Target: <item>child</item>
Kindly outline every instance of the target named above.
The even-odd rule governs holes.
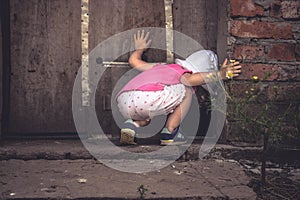
[[[134,68],[142,72],[127,83],[118,94],[117,101],[119,109],[123,116],[127,119],[121,128],[121,135],[120,142],[123,144],[136,144],[136,138],[138,127],[142,127],[148,125],[153,117],[160,115],[168,115],[166,124],[160,134],[161,140],[161,145],[174,145],[186,142],[185,136],[180,132],[179,125],[187,113],[191,103],[193,91],[193,86],[199,86],[211,82],[212,71],[215,71],[218,76],[223,79],[229,76],[234,77],[238,76],[241,72],[241,67],[238,62],[231,63],[227,66],[227,58],[218,72],[218,63],[216,55],[211,51],[205,50],[201,50],[194,53],[185,60],[176,59],[176,64],[158,64],[148,63],[142,60],[142,54],[149,46],[151,42],[149,38],[149,31],[146,35],[143,30],[142,32],[138,31],[134,36],[135,50],[129,58],[129,64]]]

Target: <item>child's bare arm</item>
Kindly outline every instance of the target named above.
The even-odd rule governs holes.
[[[138,33],[134,35],[135,50],[131,55],[129,59],[129,63],[131,67],[135,68],[141,71],[143,71],[147,70],[151,68],[156,64],[154,63],[149,63],[142,60],[142,56],[144,52],[149,46],[151,42],[151,41],[149,38],[149,32],[145,35],[144,29],[142,32],[138,31]]]
[[[196,86],[201,85],[219,80],[224,80],[228,77],[229,79],[228,74],[231,74],[230,78],[232,77],[236,77],[240,75],[242,66],[241,66],[239,62],[235,62],[235,61],[228,64],[227,63],[227,59],[225,59],[219,71],[213,72],[200,72],[192,74],[186,73],[182,75],[181,79],[181,83],[188,86]]]
[[[189,74],[191,73],[186,73],[182,75],[180,80],[182,84],[186,85],[187,86],[196,86],[205,84],[206,82],[205,76],[208,76],[209,73],[203,72],[202,73],[198,72],[199,73]]]

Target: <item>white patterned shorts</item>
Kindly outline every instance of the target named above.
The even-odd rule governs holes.
[[[176,84],[178,85],[165,86],[164,90],[156,91],[129,91],[121,93],[117,99],[118,105],[119,110],[123,116],[127,119],[140,120],[146,120],[151,119],[156,116],[163,115],[167,115],[173,112],[174,110],[184,99],[186,90],[184,84]]]

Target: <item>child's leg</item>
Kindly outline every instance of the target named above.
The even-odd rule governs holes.
[[[121,128],[121,132],[120,141],[123,144],[136,144],[137,142],[138,127],[140,127],[147,126],[150,122],[151,121],[149,115],[148,116],[149,111],[146,109],[150,106],[147,107],[147,101],[146,100],[150,94],[138,91],[132,91],[130,92],[126,92],[120,95],[117,100],[118,104],[119,110],[126,120],[123,124]]]
[[[137,127],[143,127],[148,125],[151,121],[150,119],[148,120],[133,120],[133,122],[137,125],[139,126]]]
[[[188,87],[186,87],[185,90],[186,90],[184,99],[183,100],[180,105],[176,107],[173,113],[169,114],[166,124],[166,128],[171,132],[180,125],[181,121],[183,120],[187,113],[190,107],[192,98],[192,89]]]

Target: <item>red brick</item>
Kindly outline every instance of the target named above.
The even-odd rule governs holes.
[[[292,39],[293,37],[291,24],[285,22],[279,23],[262,21],[250,20],[252,21],[240,20],[235,20],[231,22],[230,33],[234,36],[245,38],[262,38],[283,39]]]
[[[262,16],[264,15],[264,11],[263,7],[260,6],[255,4],[253,0],[243,0],[245,1],[239,0],[232,0],[230,1],[231,11],[231,16],[244,16],[249,17],[258,16]]]
[[[297,61],[300,61],[300,43],[297,43],[295,49],[295,56]]]
[[[243,80],[251,80],[253,76],[258,76],[259,80],[271,81],[278,80],[280,77],[281,68],[277,65],[273,64],[252,64],[248,63],[246,64],[242,64],[242,72],[240,76],[236,79]]]
[[[273,100],[275,99],[278,101],[284,101],[288,102],[293,101],[299,101],[300,97],[300,84],[298,83],[283,83],[281,84],[272,86],[274,87],[269,87],[268,92],[268,98],[269,100]]]
[[[269,51],[268,52],[266,58],[270,60],[283,61],[295,61],[295,46],[294,44],[284,43],[279,43],[277,44],[272,44]]]
[[[281,3],[281,7],[282,17],[286,19],[295,19],[300,18],[300,2],[298,1],[284,1]]]
[[[227,125],[227,131],[226,138],[226,142],[229,142],[233,144],[238,144],[245,143],[250,145],[261,146],[263,145],[263,140],[262,135],[257,129],[256,127],[255,129],[250,125],[252,124],[241,121],[236,121],[232,122],[229,122]],[[256,131],[250,131],[254,129]]]
[[[271,2],[270,12],[270,16],[273,17],[280,18],[282,17],[281,8],[281,1],[276,1],[272,3]]]
[[[279,69],[278,72],[278,76],[277,80],[282,81],[286,81],[299,80],[298,67],[298,66],[294,65],[296,66],[286,65],[280,65],[278,69]]]
[[[242,71],[241,75],[237,78],[235,79],[242,80],[251,80],[253,76],[258,76],[259,80],[268,81],[285,81],[296,80],[300,77],[299,76],[297,72],[297,66],[280,65],[276,64],[254,64],[249,63],[245,64],[242,64]]]
[[[233,57],[236,59],[249,59],[253,60],[254,59],[258,59],[258,60],[262,58],[264,54],[264,47],[260,45],[235,45],[233,48]]]
[[[251,93],[253,94],[257,94],[258,91],[260,91],[260,95],[258,96],[256,100],[258,100],[262,102],[265,102],[266,101],[268,97],[267,98],[268,91],[266,87],[261,88],[261,83],[257,82],[250,82],[248,81],[246,82],[234,80],[231,82],[226,82],[226,88],[228,93],[233,99],[228,98],[228,103],[232,103],[232,100],[247,99]]]

